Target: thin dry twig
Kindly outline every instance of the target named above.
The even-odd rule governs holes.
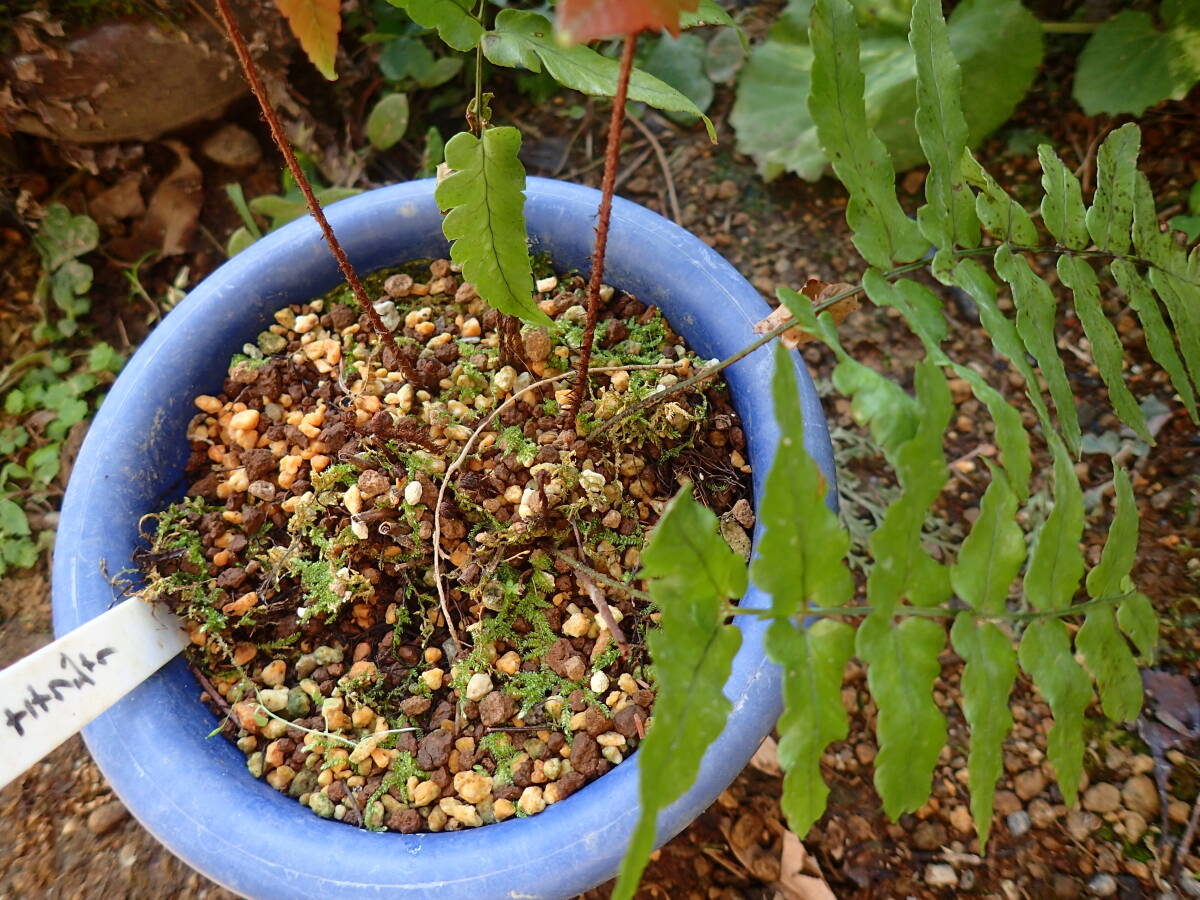
[[[576,578],[584,588],[597,613],[619,647],[622,658],[628,658],[629,648],[626,638],[615,619],[607,602],[607,598],[587,574],[577,569]],[[585,557],[589,556],[576,524],[573,520],[571,526],[580,554]]]
[[[331,227],[306,175],[301,168],[281,123],[269,99],[266,88],[227,0],[217,0],[217,7],[244,74],[259,104],[275,142],[304,198],[310,213],[317,222],[340,269],[360,306],[367,315],[374,329],[393,352],[406,380],[417,384],[417,374],[410,361],[401,351],[392,334],[386,327],[367,294],[363,285]]]
[[[668,194],[673,220],[678,224],[682,224],[682,218],[679,206],[676,188],[666,153],[660,142],[647,125],[635,116],[630,118],[637,129],[646,137],[654,151],[662,171]]]

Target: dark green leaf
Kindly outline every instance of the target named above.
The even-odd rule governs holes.
[[[669,503],[643,554],[643,575],[650,579],[650,592],[662,615],[660,628],[647,634],[658,685],[653,723],[639,749],[641,816],[627,850],[613,898],[631,898],[654,844],[658,813],[693,784],[704,752],[724,727],[732,705],[722,692],[742,636],[736,627],[725,624],[724,605],[742,595],[748,582],[742,557],[732,551],[718,535],[716,516],[695,501],[687,487]]]
[[[472,49],[478,44],[484,29],[470,12],[470,3],[457,0],[387,0],[390,4],[404,10],[418,24],[428,28],[436,28],[441,39],[453,49],[464,52]]]
[[[810,21],[810,37],[814,51],[809,108],[821,142],[835,173],[850,194],[846,217],[853,234],[853,243],[868,263],[886,270],[895,261],[908,261],[921,257],[928,247],[917,226],[903,212],[896,197],[893,168],[884,145],[869,127],[863,96],[864,77],[859,58],[858,28],[848,0],[816,0]]]
[[[93,346],[88,354],[87,365],[89,371],[93,373],[105,372],[115,374],[124,366],[125,357],[106,342],[101,341]]]
[[[977,216],[988,232],[1002,240],[1010,240],[1019,245],[1030,246],[1037,244],[1037,231],[1027,211],[1004,191],[968,150],[964,152],[962,161],[963,173],[966,182],[980,191],[975,200]]]
[[[1150,280],[1168,312],[1175,330],[1184,359],[1194,385],[1200,386],[1200,284],[1195,280],[1186,279],[1158,268],[1151,268],[1149,272]]]
[[[614,96],[618,79],[619,63],[583,45],[563,46],[554,39],[551,23],[545,17],[533,12],[505,8],[497,15],[495,30],[483,35],[483,50],[488,59],[496,65],[539,72],[542,67],[562,85],[590,95]],[[687,113],[701,117],[712,141],[716,141],[715,130],[711,122],[694,103],[678,91],[653,76],[635,69],[630,78],[628,96],[630,101],[643,102],[663,111]]]
[[[1166,99],[1182,99],[1200,78],[1200,49],[1196,35],[1200,27],[1194,21],[1189,25],[1180,11],[1174,24],[1165,31],[1157,30],[1149,12],[1127,9],[1101,24],[1080,53],[1075,73],[1073,94],[1088,116],[1125,114],[1140,115],[1148,108]],[[1163,3],[1164,14],[1170,4]],[[1182,12],[1183,4],[1176,4]]]
[[[525,172],[518,158],[520,134],[516,127],[488,128],[480,139],[466,132],[455,135],[445,146],[446,163],[455,171],[436,187],[435,198],[441,208],[450,210],[443,222],[443,232],[452,243],[451,258],[463,266],[463,278],[475,285],[481,297],[502,312],[535,324],[549,324],[550,320],[534,303],[532,268],[526,244],[524,197]]]
[[[691,100],[699,111],[707,110],[714,96],[713,84],[705,72],[705,63],[707,47],[702,38],[695,34],[681,34],[677,39],[665,34],[655,40],[646,55],[640,59],[639,68],[674,88]],[[692,114],[668,113],[672,118],[681,117],[684,122],[695,121]]]
[[[1094,362],[1109,392],[1109,397],[1117,416],[1148,444],[1154,443],[1137,400],[1126,386],[1124,371],[1125,351],[1115,328],[1104,313],[1101,303],[1098,281],[1089,263],[1081,257],[1061,255],[1057,267],[1061,282],[1074,292],[1075,308],[1090,344]]]
[[[381,49],[379,59],[380,71],[388,81],[398,82],[408,78],[419,81],[429,76],[434,66],[433,54],[423,42],[416,38],[404,36],[388,41]]]

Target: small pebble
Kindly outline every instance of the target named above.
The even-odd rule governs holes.
[[[597,694],[603,694],[608,691],[610,683],[608,675],[602,671],[596,671],[592,676],[589,685],[590,689]]]
[[[1096,896],[1103,897],[1113,896],[1118,891],[1118,884],[1116,879],[1112,875],[1100,873],[1093,877],[1088,883],[1087,888],[1089,892]]]
[[[1013,836],[1018,837],[1028,832],[1031,826],[1031,819],[1029,813],[1022,809],[1007,816],[1006,822]]]
[[[925,867],[924,879],[927,884],[934,887],[954,887],[958,885],[958,874],[952,866],[947,864],[930,864]]]
[[[475,673],[469,680],[465,692],[465,696],[468,701],[478,702],[493,690],[493,683],[491,678],[485,673]]]
[[[1115,785],[1108,783],[1099,783],[1088,788],[1082,799],[1082,805],[1086,810],[1103,815],[1115,811],[1121,807],[1121,792]]]
[[[129,815],[128,811],[121,801],[114,799],[94,809],[87,818],[87,827],[94,835],[101,836],[107,834],[112,831],[126,819]]]

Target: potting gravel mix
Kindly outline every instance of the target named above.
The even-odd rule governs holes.
[[[723,381],[713,378],[621,419],[592,441],[587,436],[703,365],[652,306],[605,287],[589,391],[577,417],[563,413],[572,379],[537,383],[569,371],[584,328],[586,292],[582,278],[543,273],[535,299],[554,324],[520,329],[484,304],[448,260],[433,260],[374,275],[366,283],[401,355],[382,343],[346,288],[275,312],[273,323],[232,360],[220,395],[198,395],[186,438],[190,443],[187,496],[144,522],[151,546],[137,557],[151,592],[184,618],[192,642],[187,654],[203,700],[221,719],[219,730],[245,754],[247,770],[324,818],[375,830],[448,832],[538,813],[629,758],[651,723],[655,682],[643,637],[657,616],[638,574],[640,551],[670,496],[686,483],[718,514],[726,541],[749,557],[752,517],[744,436]],[[440,538],[441,597],[432,554],[435,535]]]

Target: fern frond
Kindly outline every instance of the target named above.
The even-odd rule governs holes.
[[[1125,253],[1130,246],[1134,191],[1141,134],[1137,126],[1131,122],[1112,132],[1101,144],[1097,153],[1097,181],[1092,204],[1085,215],[1087,228],[1098,249],[1118,255]]]
[[[1079,250],[1086,248],[1089,241],[1080,183],[1075,176],[1049,146],[1043,144],[1038,147],[1038,154],[1043,173],[1042,183],[1045,193],[1041,206],[1043,223],[1059,243],[1068,248]]]
[[[848,191],[847,221],[853,232],[853,243],[869,264],[885,269],[895,261],[908,261],[920,258],[929,248],[917,225],[903,213],[896,195],[893,166],[883,143],[867,124],[864,97],[864,78],[860,62],[860,45],[853,7],[845,0],[817,0],[811,12],[810,31],[814,53],[809,109],[817,129],[818,137],[834,171]]]
[[[962,169],[966,183],[980,191],[975,200],[977,216],[984,228],[992,235],[1003,241],[1010,241],[1019,245],[1034,246],[1038,239],[1038,232],[1028,212],[1002,189],[967,149],[963,154]]]

